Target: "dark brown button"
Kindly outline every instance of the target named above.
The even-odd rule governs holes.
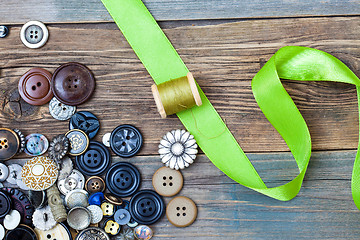
[[[59,68],[58,67],[55,71],[52,78],[51,84],[55,97],[61,102],[65,104],[73,106],[78,105],[84,103],[88,99],[89,99],[95,87],[95,80],[92,74],[88,68],[81,64],[72,62],[61,65]]]
[[[89,193],[102,192],[105,190],[105,181],[100,177],[96,176],[92,176],[86,181],[85,188]]]
[[[21,97],[28,103],[32,105],[41,105],[45,104],[51,100],[53,96],[53,91],[52,93],[50,82],[52,77],[51,73],[44,69],[38,68],[33,68],[27,72],[20,78],[18,86],[19,92]]]
[[[19,143],[20,145],[19,139],[17,135],[13,130],[5,128],[0,128],[0,160],[7,160],[13,157],[17,152],[19,148]]]

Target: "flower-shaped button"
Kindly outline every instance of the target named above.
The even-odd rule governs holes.
[[[193,163],[194,160],[198,151],[196,142],[193,136],[188,132],[184,130],[178,130],[173,130],[169,132],[164,135],[160,142],[159,149],[159,153],[162,161],[166,166],[176,170],[183,169]]]
[[[71,118],[69,124],[69,128],[72,129],[79,129],[83,131],[88,135],[89,139],[90,139],[94,138],[98,131],[100,127],[100,123],[96,116],[90,112],[86,111],[82,111],[75,113]]]
[[[115,206],[113,204],[106,202],[104,202],[101,204],[101,208],[103,212],[103,215],[108,217],[113,216],[113,215],[115,211]]]
[[[48,140],[47,139],[44,135],[36,133],[35,133],[27,136],[26,135],[25,142],[25,153],[32,156],[39,156],[43,154],[48,150],[49,144]]]
[[[119,156],[122,157],[126,158],[134,156],[134,155],[140,151],[143,141],[142,135],[141,135],[140,131],[136,128],[134,126],[125,124],[126,125],[121,125],[115,128],[112,132],[110,138],[110,146],[113,152]]]
[[[108,219],[105,224],[104,231],[105,229],[105,232],[114,236],[118,234],[119,233],[121,229],[120,225],[116,222],[110,219]]]
[[[55,136],[50,143],[50,145],[48,151],[48,155],[52,160],[56,161],[59,166],[61,165],[60,159],[61,161],[65,156],[69,150],[69,144],[70,146],[69,140],[64,134],[60,134],[60,135]]]

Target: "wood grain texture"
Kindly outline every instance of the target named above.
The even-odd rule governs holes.
[[[194,200],[198,208],[198,217],[194,224],[186,228],[177,228],[171,225],[165,217],[151,227],[155,234],[154,240],[161,239],[249,239],[358,239],[360,232],[359,226],[360,216],[352,200],[350,182],[355,151],[335,151],[333,152],[319,152],[313,153],[303,186],[298,197],[288,202],[283,202],[269,198],[244,187],[232,181],[213,165],[204,155],[200,155],[190,167],[182,171],[184,178],[184,186],[179,195],[190,197]],[[285,183],[295,177],[298,171],[295,162],[290,153],[270,153],[266,154],[247,154],[269,187]],[[152,176],[157,169],[163,166],[158,156],[144,156],[124,160],[135,164],[140,170],[142,177],[141,189],[152,189]],[[24,164],[24,160],[9,160],[6,164],[15,162]],[[163,198],[167,204],[170,201],[170,197]],[[116,157],[113,161],[124,161]]]
[[[249,18],[270,17],[307,16],[342,15],[360,14],[360,2],[356,0],[307,0],[301,1],[285,0],[281,1],[277,0],[243,0],[239,1],[229,0],[144,0],[145,4],[157,20],[181,20],[214,19]],[[21,2],[10,0],[2,0],[0,11],[0,24],[10,23],[12,24],[16,23],[21,24],[30,20],[39,20],[47,23],[62,22],[85,22],[112,21],[112,19],[102,4],[100,0],[26,0]]]
[[[25,48],[19,38],[19,27],[13,27],[9,36],[1,40],[0,51],[0,122],[3,127],[20,128],[26,134],[41,132],[50,139],[55,135],[66,132],[68,128],[68,121],[63,122],[53,119],[48,111],[48,104],[37,108],[24,103],[16,92],[19,77],[32,67],[41,67],[53,72],[60,64],[75,61],[85,64],[92,70],[96,78],[96,90],[91,100],[79,106],[77,110],[89,110],[99,117],[102,126],[96,139],[101,140],[102,135],[113,130],[117,125],[127,123],[133,124],[142,130],[145,141],[141,155],[156,154],[159,140],[167,131],[183,127],[175,115],[163,121],[158,114],[150,89],[152,80],[114,23],[91,24],[49,25],[50,37],[48,42],[43,48],[36,50]],[[289,151],[281,138],[268,122],[256,104],[251,91],[251,80],[260,68],[280,47],[288,45],[298,45],[312,47],[326,51],[342,60],[359,76],[360,72],[359,60],[360,56],[360,17],[333,17],[327,18],[256,20],[198,27],[192,26],[164,29],[166,33],[206,94],[246,152]],[[283,82],[307,122],[312,136],[314,149],[356,149],[358,140],[358,116],[355,86],[337,83],[293,82]]]

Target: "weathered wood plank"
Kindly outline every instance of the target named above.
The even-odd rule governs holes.
[[[291,45],[299,45],[313,47],[329,52],[343,61],[360,76],[359,60],[360,56],[360,17],[343,18],[342,17],[329,18],[257,20],[199,27],[193,26],[165,29],[166,33],[208,97],[224,119],[244,150],[248,152],[279,151],[289,150],[283,140],[267,121],[256,104],[251,92],[251,80],[264,62],[282,46]],[[71,61],[77,61],[85,64],[95,73],[97,84],[95,94],[91,100],[77,108],[80,110],[90,110],[101,119],[101,128],[96,140],[101,140],[102,135],[109,132],[119,124],[130,123],[140,128],[146,140],[141,155],[156,154],[159,140],[168,130],[182,128],[181,122],[174,116],[162,121],[157,113],[150,89],[152,80],[114,23],[107,24],[91,24],[49,25],[50,39],[42,49],[35,50],[24,48],[19,38],[19,27],[12,27],[10,36],[0,41],[0,100],[1,104],[0,119],[1,126],[21,129],[27,134],[40,131],[49,138],[67,131],[68,123],[54,120],[48,112],[48,106],[35,107],[24,104],[13,92],[16,88],[19,77],[31,67],[41,67],[54,71],[60,64]],[[309,126],[313,141],[313,149],[356,149],[358,140],[358,126],[357,99],[354,87],[346,84],[326,83],[304,83],[284,82],[285,87],[293,97]]]
[[[338,152],[317,152],[313,153],[303,187],[296,198],[288,202],[282,202],[267,197],[246,188],[232,181],[214,166],[204,155],[200,155],[192,166],[182,171],[185,181],[184,186],[180,194],[192,198],[197,204],[199,211],[198,218],[194,224],[186,228],[174,228],[164,216],[159,223],[152,226],[155,233],[155,239],[284,239],[358,239],[360,232],[358,225],[360,220],[359,213],[352,201],[350,183],[353,161],[355,157],[355,151],[340,151]],[[275,186],[285,183],[295,177],[298,171],[295,163],[290,153],[271,153],[267,154],[247,154],[261,175],[269,186]],[[162,164],[157,156],[144,156],[125,160],[136,165],[141,172],[143,182],[140,189],[152,189],[151,179],[153,174]],[[167,204],[171,198],[164,198]],[[9,160],[7,165],[15,160]],[[118,157],[113,161],[120,161]]]
[[[331,0],[325,1],[319,0],[307,1],[251,0],[234,1],[232,0],[176,0],[144,0],[145,4],[157,20],[184,20],[207,19],[222,19],[272,17],[305,16],[343,15],[360,14],[360,2],[355,0]],[[83,22],[106,21],[112,21],[112,19],[102,4],[100,0],[57,0],[29,0],[18,2],[10,0],[2,0],[0,11],[0,23],[19,23],[21,24],[27,21],[36,19],[46,22]]]

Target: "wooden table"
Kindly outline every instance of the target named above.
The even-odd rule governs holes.
[[[251,93],[251,79],[268,59],[282,46],[297,45],[311,47],[326,51],[342,60],[360,77],[360,1],[326,0],[301,1],[253,0],[234,1],[230,0],[146,0],[145,4],[150,9],[210,100],[223,118],[268,185],[273,186],[285,183],[297,175],[297,167],[284,141],[268,122],[259,109]],[[86,64],[93,72],[96,78],[96,90],[91,100],[82,105],[77,109],[91,111],[101,119],[101,129],[96,138],[100,142],[102,136],[120,124],[129,123],[139,127],[146,141],[138,157],[125,160],[135,164],[140,168],[143,179],[142,189],[151,188],[151,178],[156,169],[162,166],[157,151],[159,140],[167,131],[183,127],[175,115],[165,120],[159,118],[150,88],[153,81],[124,38],[99,0],[31,0],[23,1],[1,0],[0,15],[0,24],[8,24],[11,28],[9,37],[0,40],[0,94],[1,98],[0,121],[2,127],[20,128],[25,134],[37,132],[44,133],[49,139],[68,130],[68,122],[54,120],[49,113],[47,105],[37,107],[26,104],[16,93],[17,83],[21,75],[31,68],[40,67],[53,72],[62,63],[74,61]],[[194,164],[183,172],[185,184],[180,194],[190,197],[196,202],[199,212],[196,222],[188,228],[174,228],[165,217],[152,227],[155,233],[154,239],[294,239],[298,238],[319,239],[358,239],[360,235],[360,214],[352,201],[350,183],[352,168],[358,141],[358,113],[355,86],[339,83],[295,82],[287,81],[283,83],[308,123],[313,142],[313,153],[303,186],[298,196],[292,201],[282,202],[263,196],[232,181],[212,164],[203,154],[199,154]],[[19,32],[22,25],[29,20],[40,20],[47,24],[50,32],[50,39],[43,48],[35,50],[26,48],[20,41]],[[124,160],[113,156],[114,161]],[[25,160],[26,154],[18,157]]]

